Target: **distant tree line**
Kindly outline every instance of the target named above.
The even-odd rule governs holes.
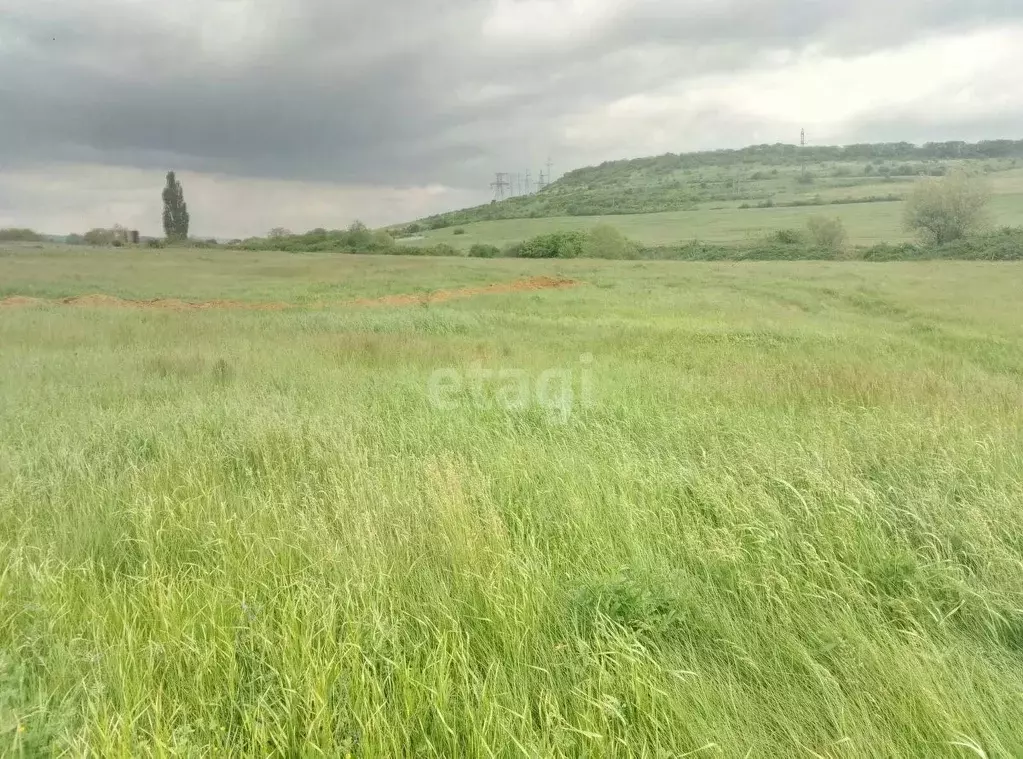
[[[596,167],[588,167],[568,172],[558,181],[570,182],[600,169],[625,166],[637,170],[672,165],[689,168],[711,166],[719,167],[741,164],[789,165],[805,161],[809,163],[831,162],[959,160],[978,159],[1023,158],[1023,140],[991,140],[974,143],[958,141],[928,143],[918,146],[908,142],[864,144],[841,146],[802,146],[787,144],[758,145],[739,149],[676,154],[669,153],[662,156],[605,162]]]
[[[46,240],[43,236],[33,230],[25,228],[4,228],[0,230],[0,242],[40,242]]]

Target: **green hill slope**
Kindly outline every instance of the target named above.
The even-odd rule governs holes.
[[[924,175],[939,176],[960,165],[990,174],[1023,166],[1023,141],[997,140],[973,144],[961,142],[929,143],[920,147],[907,143],[864,144],[839,147],[804,147],[778,144],[726,150],[615,161],[570,172],[541,192],[433,216],[396,229],[408,234],[483,221],[559,217],[637,214],[727,208],[764,208],[899,200],[910,179]]]

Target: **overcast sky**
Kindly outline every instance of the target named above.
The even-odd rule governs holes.
[[[610,159],[780,141],[797,142],[801,126],[816,145],[869,141],[1023,138],[1023,0],[0,0],[0,223],[62,233],[118,223],[160,234],[160,194],[165,170],[176,169],[183,181],[195,235],[230,237],[264,233],[271,228],[342,227],[357,217],[375,226],[487,200],[494,171],[538,173],[549,155],[556,173]]]

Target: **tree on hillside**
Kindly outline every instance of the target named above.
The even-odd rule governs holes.
[[[928,242],[940,245],[963,238],[980,230],[986,221],[985,209],[990,198],[989,189],[983,181],[960,171],[939,179],[922,181],[915,188],[907,200],[905,212],[905,223],[907,228],[923,236]]]
[[[163,191],[163,224],[167,240],[184,240],[188,239],[189,223],[189,216],[183,193],[181,183],[177,180],[174,172],[168,172],[167,177],[167,183]]]

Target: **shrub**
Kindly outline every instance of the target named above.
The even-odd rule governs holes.
[[[961,239],[980,230],[985,224],[985,210],[990,197],[989,188],[982,182],[960,171],[939,179],[929,179],[920,182],[909,196],[905,210],[905,224],[908,229],[917,233],[927,242],[941,245]]]
[[[847,235],[844,225],[841,219],[837,217],[814,216],[807,221],[807,228],[811,242],[819,248],[834,251],[842,249],[846,243]]]
[[[452,233],[453,235],[458,236],[465,235],[467,231],[463,228],[455,228]]]
[[[108,246],[113,244],[116,239],[118,239],[115,229],[94,228],[85,233],[83,239],[86,245],[101,246]]]
[[[785,245],[798,245],[803,243],[803,236],[798,230],[792,229],[780,229],[767,238],[771,241]]]
[[[396,247],[395,239],[385,230],[379,230],[372,232],[370,241],[367,247],[369,251],[385,252]]]
[[[813,185],[815,182],[815,176],[811,173],[804,171],[797,178],[797,183],[803,185]]]
[[[579,232],[556,232],[535,237],[523,243],[518,252],[519,256],[525,258],[575,258],[581,256],[586,235]]]
[[[347,246],[355,250],[365,250],[373,244],[373,233],[369,230],[367,226],[360,221],[356,220],[350,224],[347,230]]]
[[[413,255],[433,256],[440,257],[459,257],[463,255],[454,247],[445,243],[440,243],[433,246],[418,248],[408,247],[407,251],[403,248],[402,253],[406,252]]]
[[[493,245],[483,244],[473,244],[469,251],[469,256],[479,258],[495,258],[501,255],[500,249]]]
[[[582,255],[586,257],[610,259],[632,259],[638,257],[639,250],[638,245],[631,241],[616,228],[607,224],[599,224],[588,233],[583,243]]]

